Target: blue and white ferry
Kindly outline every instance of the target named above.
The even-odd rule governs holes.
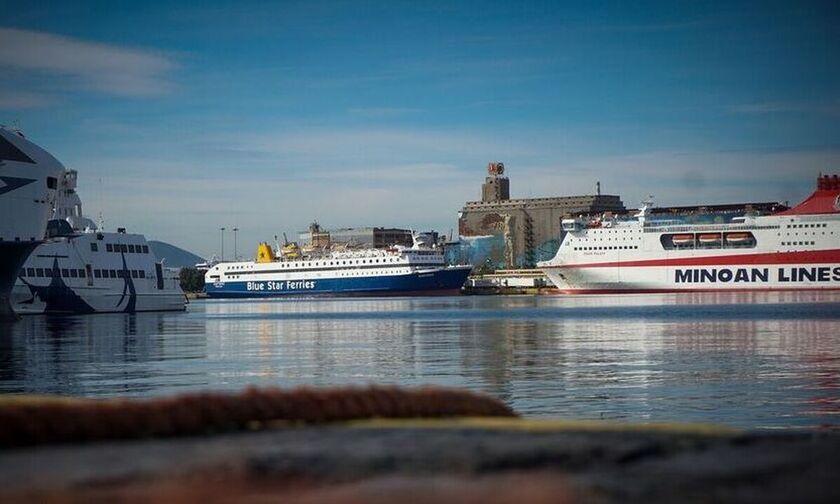
[[[429,246],[415,238],[413,247],[395,246],[385,249],[344,250],[307,256],[282,254],[277,259],[273,249],[265,243],[260,244],[256,260],[244,262],[222,262],[214,265],[205,273],[205,289],[209,297],[230,298],[331,295],[365,295],[369,296],[390,295],[443,295],[458,294],[473,266],[446,266],[442,249]]]

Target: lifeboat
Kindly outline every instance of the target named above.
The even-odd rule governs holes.
[[[683,246],[688,245],[693,243],[694,239],[694,235],[690,234],[679,234],[677,235],[673,235],[671,239],[673,244],[676,246]]]
[[[725,240],[727,244],[732,244],[736,245],[743,244],[747,243],[752,240],[752,235],[749,233],[729,233],[725,235]]]
[[[698,241],[702,244],[707,245],[720,243],[721,239],[721,234],[702,234],[698,236]]]

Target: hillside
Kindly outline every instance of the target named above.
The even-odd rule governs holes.
[[[204,262],[205,260],[201,257],[188,251],[167,243],[158,241],[148,241],[149,245],[159,260],[165,259],[164,266],[174,268],[195,267],[196,263]]]

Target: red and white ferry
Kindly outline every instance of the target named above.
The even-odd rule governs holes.
[[[632,219],[623,221],[607,216],[593,223],[579,219],[563,219],[562,224],[565,236],[555,257],[538,265],[562,293],[574,294],[708,291],[829,289],[840,290],[840,177],[834,175],[819,177],[816,192],[793,208],[775,214],[738,217],[722,224],[692,224],[671,220],[653,220],[649,214],[650,202],[646,203]]]

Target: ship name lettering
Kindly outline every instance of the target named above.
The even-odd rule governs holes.
[[[315,281],[301,280],[295,281],[291,280],[287,282],[289,290],[301,290],[314,289],[315,285]]]
[[[823,266],[821,267],[801,267],[779,268],[778,273],[778,281],[786,283],[795,282],[821,282],[840,281],[840,267],[833,267]]]
[[[246,282],[246,291],[272,291],[295,290],[311,290],[315,288],[316,282],[307,280],[291,280],[287,281],[278,281],[256,282]]]
[[[689,269],[675,269],[675,283],[714,283],[721,282],[726,283],[731,282],[735,283],[752,282],[767,282],[769,279],[769,270],[766,268],[739,268],[735,269],[697,268]]]

